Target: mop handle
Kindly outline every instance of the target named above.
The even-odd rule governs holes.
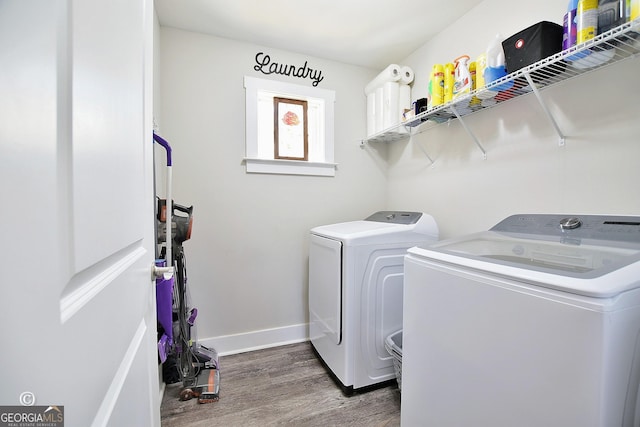
[[[165,148],[167,155],[167,179],[165,212],[166,228],[165,237],[166,235],[166,256],[165,260],[166,266],[171,268],[170,278],[173,273],[172,248],[172,229],[171,225],[172,217],[172,196],[171,192],[172,176],[172,163],[171,148],[168,142],[154,132],[153,137],[154,141],[158,142],[161,146]]]

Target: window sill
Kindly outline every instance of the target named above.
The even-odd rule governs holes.
[[[338,164],[332,163],[308,162],[307,161],[272,159],[244,158],[247,173],[283,174],[296,175],[327,176],[335,177],[335,170]]]

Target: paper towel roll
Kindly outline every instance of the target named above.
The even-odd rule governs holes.
[[[384,101],[384,91],[382,85],[375,90],[375,134],[383,130],[383,125],[384,125],[383,121]]]
[[[397,82],[388,82],[383,85],[384,102],[383,117],[383,124],[382,129],[386,129],[399,123],[399,88],[400,84]]]
[[[367,95],[367,136],[370,136],[376,133],[376,102],[375,91]]]
[[[399,84],[399,113],[398,122],[402,122],[404,110],[407,109],[411,109],[411,87],[407,84]]]
[[[365,94],[369,94],[373,92],[387,82],[393,82],[398,81],[401,77],[401,70],[399,65],[395,64],[391,64],[386,68],[368,84],[366,85],[365,90]]]
[[[410,67],[406,66],[402,66],[400,72],[400,82],[403,84],[409,84],[413,82],[414,78],[414,72]]]

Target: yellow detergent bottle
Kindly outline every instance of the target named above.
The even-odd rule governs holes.
[[[444,103],[444,66],[441,64],[435,64],[432,69],[431,78],[431,107],[436,107]]]
[[[455,67],[453,63],[447,63],[444,67],[444,103],[450,102],[453,98],[453,92],[455,80]]]
[[[640,0],[631,0],[630,11],[630,20],[634,20],[639,18],[640,16]]]
[[[474,90],[476,87],[476,63],[477,62],[473,61],[469,63],[468,67],[471,78],[471,90]]]
[[[484,71],[487,65],[487,58],[486,53],[483,53],[477,57],[475,63],[475,84],[474,89],[479,89],[485,87]]]
[[[474,61],[469,64],[469,69],[472,83],[471,88],[472,91],[476,89],[477,89],[478,74],[477,73],[477,63],[478,62]],[[475,96],[473,96],[469,103],[470,106],[476,106],[480,104],[481,102],[482,101]]]
[[[579,0],[577,11],[577,44],[582,43],[594,38],[597,34],[598,20],[598,0]]]

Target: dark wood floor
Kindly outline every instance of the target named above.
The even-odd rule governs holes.
[[[162,427],[212,427],[216,426],[235,427],[290,425],[295,426],[339,426],[400,427],[400,394],[396,384],[347,397],[330,377],[313,352],[310,343],[306,342],[241,354],[225,356],[220,359],[220,401],[212,403],[199,404],[196,399],[180,402],[178,395],[181,389],[181,383],[167,385],[161,407]]]

